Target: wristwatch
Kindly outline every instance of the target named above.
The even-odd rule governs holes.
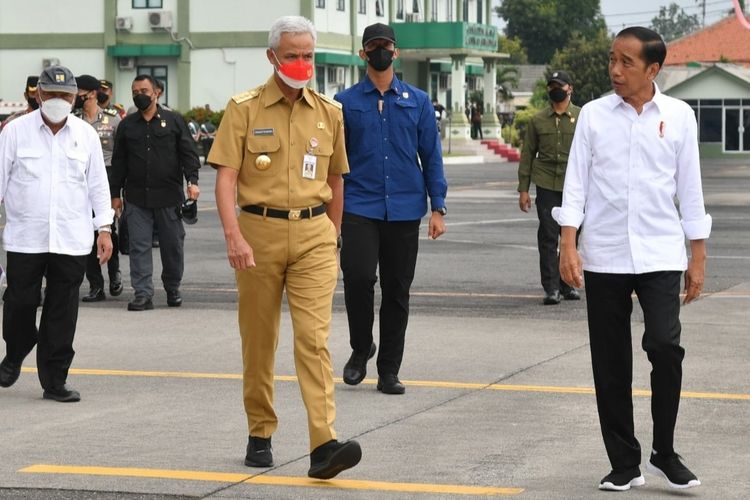
[[[112,229],[110,225],[106,225],[101,227],[98,229],[98,232],[103,232],[112,233]]]
[[[446,216],[447,214],[447,208],[443,206],[444,207],[434,208],[431,210],[434,212],[436,212],[443,216]]]
[[[337,248],[339,251],[342,247],[342,236],[339,234],[337,237]]]

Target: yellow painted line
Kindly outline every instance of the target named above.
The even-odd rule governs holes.
[[[590,387],[496,384],[426,380],[401,380],[405,385],[417,387],[476,390],[483,389],[499,391],[574,394],[594,395],[594,389]],[[68,372],[75,375],[172,378],[242,380],[242,374],[197,372],[155,371],[120,370],[72,368]],[[682,391],[681,397],[691,399],[740,400],[750,400],[750,394],[710,392]],[[298,382],[297,376],[276,375],[273,380],[281,382]],[[651,397],[651,391],[644,389],[633,389],[633,396]],[[365,385],[376,385],[377,379],[365,379],[361,383]],[[33,367],[23,367],[22,371],[28,373],[36,373],[37,369]],[[343,383],[342,379],[334,376],[334,382]]]
[[[408,483],[339,479],[325,481],[302,477],[261,475],[248,476],[247,474],[161,469],[72,466],[37,464],[22,469],[18,472],[33,473],[110,476],[183,480],[254,484],[276,486],[287,486],[355,490],[366,490],[413,493],[454,494],[485,496],[516,495],[524,491],[522,488],[454,485],[446,484]]]

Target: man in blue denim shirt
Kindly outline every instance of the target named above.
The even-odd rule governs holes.
[[[344,369],[343,379],[347,384],[357,385],[365,378],[367,361],[376,351],[372,330],[374,319],[374,285],[377,280],[376,270],[379,265],[382,295],[380,314],[380,351],[377,358],[378,390],[387,394],[402,394],[406,391],[398,376],[403,354],[409,306],[409,292],[416,266],[420,222],[427,210],[427,199],[429,195],[432,213],[428,227],[428,238],[436,239],[445,232],[445,224],[447,183],[444,176],[441,148],[433,106],[425,92],[398,80],[391,64],[398,56],[394,31],[389,26],[378,23],[365,28],[359,56],[368,63],[365,80],[334,96],[343,105],[346,146],[351,173],[344,175],[344,205],[341,258],[352,354]]]

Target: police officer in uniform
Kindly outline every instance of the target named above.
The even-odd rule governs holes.
[[[38,109],[39,105],[36,99],[38,76],[29,76],[28,75],[24,92],[24,97],[27,102],[27,108],[12,114],[5,119],[0,125],[0,130],[13,120],[19,117]]]
[[[108,111],[113,112],[118,115],[120,119],[124,118],[127,114],[123,104],[114,103],[112,102],[113,92],[113,83],[107,80],[103,79],[99,80],[101,93],[97,95],[98,102],[101,108]]]
[[[239,328],[242,341],[244,401],[250,435],[244,464],[255,467],[272,467],[271,437],[278,423],[273,407],[274,358],[278,338],[282,295],[285,288],[294,329],[295,361],[301,392],[307,411],[311,456],[310,478],[328,479],[360,462],[361,450],[357,441],[336,441],[334,389],[331,359],[327,346],[332,310],[332,300],[338,277],[337,242],[343,203],[342,174],[348,172],[341,105],[305,87],[312,76],[316,30],[310,21],[298,16],[281,17],[270,27],[267,57],[275,71],[265,84],[230,99],[207,162],[217,168],[216,197],[231,266],[236,270]],[[243,209],[237,216],[236,203]]]
[[[111,169],[112,152],[114,145],[114,138],[117,127],[121,121],[115,109],[101,109],[98,104],[98,97],[101,93],[99,80],[90,75],[82,75],[76,78],[78,93],[74,107],[78,116],[91,125],[96,131],[100,139],[105,166],[109,177]],[[82,302],[96,302],[105,300],[104,281],[95,246],[88,257],[86,265],[86,276],[90,286],[89,293],[82,298]],[[123,287],[119,265],[118,240],[114,223],[112,229],[113,253],[107,264],[109,279],[109,290],[111,296],[118,296],[123,292]]]

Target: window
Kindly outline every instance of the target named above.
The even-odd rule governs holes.
[[[420,1],[421,0],[413,0],[412,11],[413,13],[417,13],[421,12]]]
[[[376,16],[380,17],[384,16],[384,12],[383,8],[382,3],[383,0],[376,0],[375,4],[376,12]]]
[[[480,24],[483,22],[483,4],[482,0],[477,0],[477,15],[476,22]]]
[[[396,19],[400,19],[403,20],[404,18],[404,0],[397,0],[396,5]]]
[[[132,0],[132,8],[137,9],[161,9],[163,6],[163,0]]]
[[[463,16],[462,21],[467,22],[468,22],[469,18],[469,5],[468,1],[465,0],[463,4]]]
[[[712,142],[722,142],[722,109],[721,105],[717,106],[716,105],[706,104],[713,102],[708,100],[699,100],[698,114],[699,142],[705,143]]]
[[[325,0],[316,0],[316,7],[319,8],[325,8]]]
[[[358,13],[362,14],[366,14],[366,8],[367,0],[359,0],[358,5],[359,5],[358,9]]]
[[[136,75],[149,75],[156,80],[157,80],[164,86],[164,90],[159,99],[159,104],[167,104],[168,100],[168,70],[167,66],[159,65],[153,66],[137,66]]]
[[[453,21],[453,2],[449,0],[446,4],[446,21],[451,22]]]
[[[431,19],[429,19],[433,22],[437,22],[438,20],[438,4],[437,0],[431,0]]]
[[[345,0],[337,0],[337,10],[340,11],[345,11]]]
[[[325,67],[321,65],[315,65],[315,74],[317,90],[320,93],[325,93]]]

